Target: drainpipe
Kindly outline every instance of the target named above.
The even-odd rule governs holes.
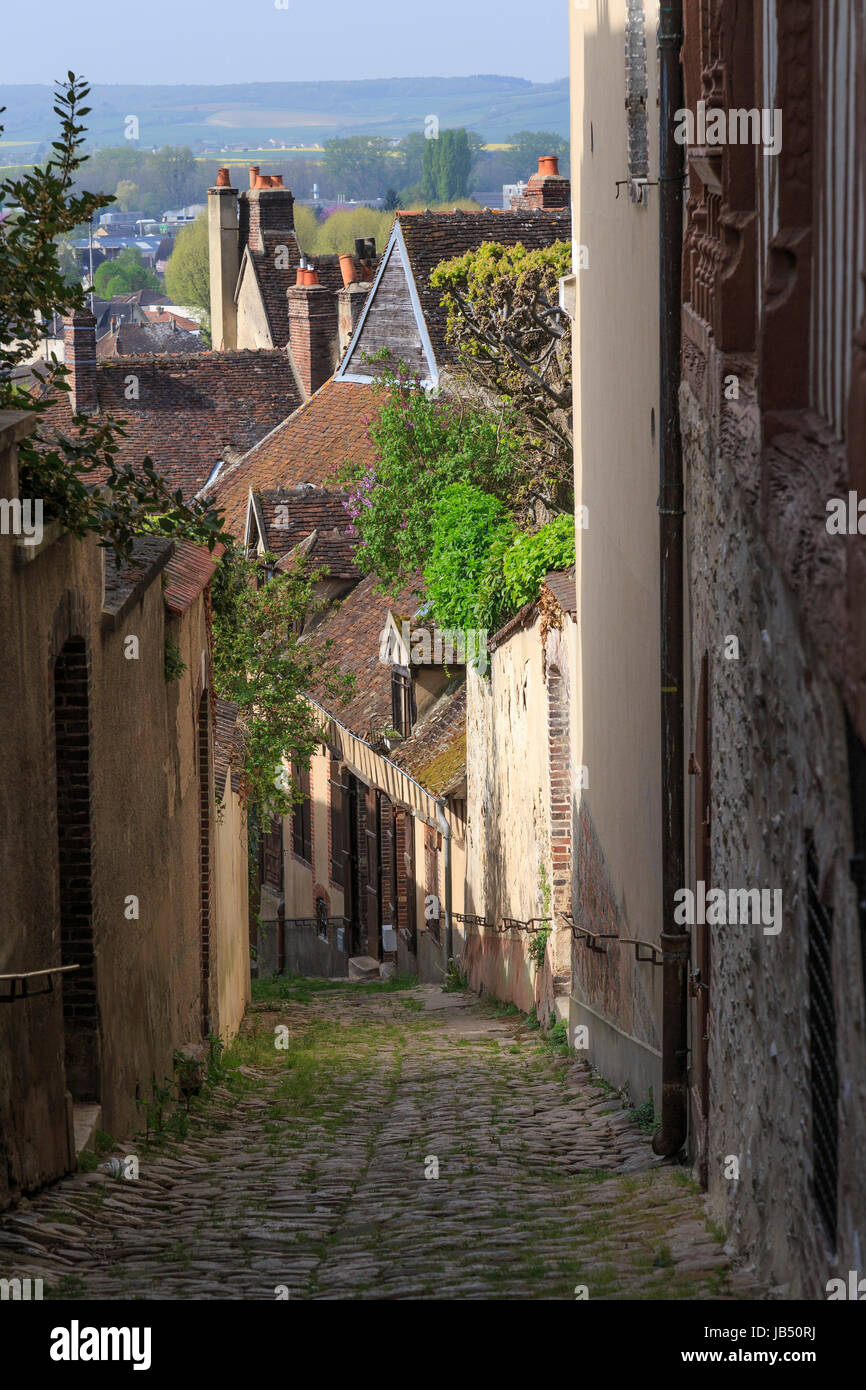
[[[661,942],[663,957],[662,1072],[661,1128],[652,1142],[656,1154],[675,1156],[685,1143],[687,1106],[687,985],[690,950],[689,935],[677,929],[674,921],[675,893],[685,885],[684,682],[683,560],[684,556],[684,486],[679,411],[679,388],[681,372],[681,288],[683,231],[684,147],[675,140],[675,113],[685,105],[681,52],[683,41],[683,0],[661,0],[658,36],[660,87],[659,235],[660,300],[660,489],[659,493],[660,579],[662,851],[663,910]]]
[[[437,801],[436,806],[438,824],[443,837],[445,889],[445,949],[446,971],[453,955],[452,892],[452,838],[451,829],[445,814],[445,802]]]

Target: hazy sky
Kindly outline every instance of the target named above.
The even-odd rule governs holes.
[[[0,32],[0,83],[48,83],[71,68],[98,83],[200,83],[500,74],[547,82],[567,75],[568,0],[353,0],[286,0],[249,0],[15,0],[4,0]]]

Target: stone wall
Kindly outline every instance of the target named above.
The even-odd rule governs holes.
[[[0,943],[0,975],[75,963],[83,968],[50,994],[0,1007],[0,1202],[35,1189],[72,1166],[70,1102],[97,1104],[99,1127],[119,1138],[138,1128],[137,1102],[172,1075],[173,1049],[200,1039],[202,1022],[202,813],[198,721],[207,663],[207,620],[203,594],[169,622],[161,582],[168,552],[163,541],[146,541],[142,572],[118,607],[115,574],[103,568],[107,553],[96,542],[47,531],[42,547],[21,548],[12,536],[0,536],[0,628],[4,635],[4,677],[0,691],[0,724],[5,752],[2,798],[4,929]],[[0,416],[0,496],[17,494],[16,433],[33,425]],[[186,667],[177,680],[165,681],[166,638],[170,634]],[[246,940],[246,913],[238,924],[238,941]]]
[[[744,371],[739,403],[717,402],[718,411],[708,415],[687,385],[681,391],[687,490],[686,498],[693,705],[705,653],[709,657],[711,853],[713,885],[725,888],[776,887],[783,892],[783,928],[778,935],[765,935],[760,925],[711,928],[709,1061],[710,1095],[708,1181],[713,1212],[763,1279],[787,1287],[792,1297],[824,1297],[826,1280],[837,1272],[862,1268],[863,1152],[866,1136],[866,1082],[863,977],[854,889],[848,872],[851,838],[844,720],[840,697],[819,657],[803,635],[792,597],[756,527],[750,476],[757,477],[759,440],[754,390]],[[839,1232],[834,1263],[812,1193],[813,1172],[806,855],[808,839],[814,840],[821,896],[833,913],[833,986],[837,1033],[839,1156]],[[739,1181],[724,1177],[728,1155],[739,1159]],[[713,377],[732,366],[711,361]],[[739,644],[738,659],[729,658],[732,636]],[[692,708],[692,747],[697,713]]]

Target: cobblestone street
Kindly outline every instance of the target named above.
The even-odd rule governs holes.
[[[170,1299],[573,1298],[583,1285],[590,1299],[719,1298],[756,1292],[730,1274],[717,1232],[706,1221],[702,1197],[686,1169],[660,1165],[620,1099],[592,1078],[586,1066],[527,1027],[523,1018],[432,987],[334,986],[316,980],[262,986],[218,1080],[186,1110],[175,1108],[159,1138],[104,1148],[100,1161],[136,1153],[141,1173],[134,1182],[99,1171],[80,1172],[0,1218],[0,1277],[43,1277],[46,1297]],[[288,1049],[274,1046],[278,1026],[288,1025]]]

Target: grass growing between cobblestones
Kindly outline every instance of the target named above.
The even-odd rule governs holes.
[[[718,1228],[711,1227],[689,1174],[653,1163],[647,1138],[559,1040],[528,1031],[516,1011],[479,1005],[472,998],[399,981],[360,985],[281,978],[254,984],[255,998],[239,1037],[223,1052],[212,1046],[211,1077],[189,1108],[187,1137],[161,1136],[159,1143],[141,1151],[141,1180],[127,1183],[97,1172],[77,1174],[33,1203],[47,1231],[30,1253],[31,1271],[76,1298],[274,1298],[276,1287],[288,1287],[291,1299],[574,1299],[585,1286],[589,1299],[731,1297]],[[32,1215],[0,1223],[0,1276],[19,1255]]]

